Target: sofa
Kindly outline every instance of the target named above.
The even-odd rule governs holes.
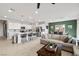
[[[49,38],[47,39],[42,39],[41,37],[40,42],[40,43],[45,45],[49,43],[51,43],[62,44],[63,48],[62,46],[62,50],[67,52],[72,53],[72,56],[74,52],[73,51],[73,45],[75,44],[72,44],[69,37],[67,36],[69,35],[64,35],[52,34],[50,40]],[[71,54],[70,53],[70,55],[71,55]]]

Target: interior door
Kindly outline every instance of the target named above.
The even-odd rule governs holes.
[[[0,37],[4,36],[3,35],[3,24],[4,23],[0,22]]]
[[[4,21],[3,24],[3,34],[6,38],[7,36],[7,21]]]

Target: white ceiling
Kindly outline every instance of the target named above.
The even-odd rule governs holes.
[[[4,16],[7,16],[7,19],[13,21],[21,21],[21,19],[25,20],[22,22],[28,22],[26,23],[30,22],[35,23],[35,22],[44,21],[48,22],[49,21],[55,21],[57,19],[62,19],[69,18],[73,18],[71,17],[75,18],[79,16],[79,4],[77,3],[57,3],[54,5],[53,5],[50,3],[42,3],[41,2],[40,7],[41,8],[37,9],[37,4],[35,3],[0,3],[0,19],[5,19]],[[11,8],[15,9],[15,12],[11,12],[11,13],[7,11]],[[35,11],[38,11],[38,14],[35,14]],[[21,17],[21,15],[24,15],[24,17]]]

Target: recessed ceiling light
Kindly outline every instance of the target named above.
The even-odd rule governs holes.
[[[8,12],[13,12],[10,10],[8,10]]]
[[[12,8],[11,8],[7,11],[10,12],[14,12],[16,10]]]
[[[35,11],[36,14],[38,14],[38,11]]]
[[[3,16],[6,18],[7,18],[7,16]]]

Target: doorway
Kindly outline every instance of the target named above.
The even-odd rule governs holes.
[[[7,21],[5,20],[0,20],[0,37],[4,37],[7,38]]]

